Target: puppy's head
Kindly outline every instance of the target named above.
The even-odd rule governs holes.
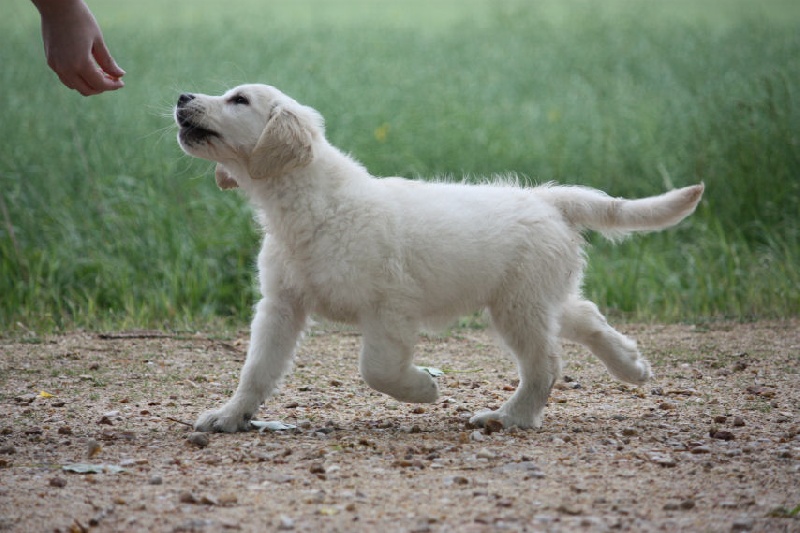
[[[232,89],[219,97],[200,94],[183,94],[179,96],[174,115],[179,128],[178,143],[187,154],[217,162],[217,183],[222,188],[232,188],[236,186],[235,178],[240,172],[228,172],[228,167],[244,170],[252,179],[259,180],[274,178],[312,163],[314,141],[323,136],[323,122],[321,116],[313,109],[303,106],[274,88],[266,85],[244,85]]]

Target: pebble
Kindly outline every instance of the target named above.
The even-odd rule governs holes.
[[[62,488],[66,486],[67,485],[67,481],[63,478],[59,477],[55,477],[49,480],[49,484],[51,487]]]
[[[228,493],[224,493],[219,496],[218,500],[220,505],[227,506],[234,505],[238,503],[238,496],[234,493],[230,492]]]
[[[10,455],[16,453],[16,448],[12,445],[5,445],[1,447],[0,448],[0,454],[6,454]]]
[[[87,457],[91,459],[97,455],[102,451],[102,448],[98,442],[94,439],[90,439],[87,443]]]
[[[193,432],[187,437],[187,441],[191,444],[200,448],[208,446],[209,442],[209,438],[206,433],[198,432]]]
[[[694,500],[690,499],[687,499],[680,502],[669,502],[664,505],[663,509],[668,511],[681,510],[689,510],[694,508],[696,504]]]
[[[179,493],[179,503],[194,504],[198,503],[198,501],[194,495],[191,492],[186,491]]]
[[[704,454],[711,453],[712,451],[710,447],[703,445],[699,446],[697,446],[690,449],[692,450],[690,450],[692,454]]]
[[[749,531],[753,529],[754,524],[752,519],[748,518],[742,518],[733,522],[731,528],[731,532]]]
[[[578,516],[583,514],[584,510],[579,506],[567,503],[562,503],[556,510],[561,513],[573,516]]]
[[[285,531],[293,530],[295,527],[295,523],[293,519],[287,516],[281,516],[279,520],[278,530]]]
[[[743,418],[740,416],[736,416],[733,420],[733,426],[736,427],[741,427],[745,426],[745,422]]]
[[[712,429],[709,434],[712,438],[726,441],[735,440],[735,436],[732,432],[725,430],[714,430]]]
[[[494,453],[485,448],[483,448],[477,452],[476,457],[480,459],[485,459],[489,460],[497,458],[497,454]]]
[[[157,475],[154,475],[149,478],[148,483],[148,484],[153,485],[162,485],[163,481],[162,477]]]
[[[469,439],[470,440],[476,442],[481,442],[485,441],[485,437],[480,431],[476,430],[470,434]]]
[[[485,427],[486,434],[489,435],[493,433],[498,432],[503,430],[503,423],[498,420],[491,419],[486,422]]]
[[[673,457],[662,453],[652,452],[647,454],[648,458],[653,462],[662,466],[669,467],[674,467],[677,465],[677,461]]]

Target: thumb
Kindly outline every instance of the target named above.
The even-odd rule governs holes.
[[[114,78],[121,78],[125,73],[125,71],[119,67],[111,55],[102,39],[95,43],[92,49],[93,56],[98,65],[105,73]]]

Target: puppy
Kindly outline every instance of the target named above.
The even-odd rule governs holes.
[[[583,344],[602,360],[615,378],[638,385],[652,377],[649,363],[641,357],[635,343],[609,326],[596,305],[580,296],[584,263],[581,230],[592,229],[614,238],[635,231],[651,231],[673,226],[694,211],[704,190],[701,184],[638,200],[615,199],[591,188],[547,185],[526,189],[503,183],[476,185],[414,182],[399,178],[374,178],[362,165],[327,142],[321,115],[268,85],[243,85],[220,96],[181,94],[175,110],[179,144],[187,154],[217,162],[216,177],[221,188],[240,187],[252,202],[264,226],[265,237],[258,261],[261,298],[255,309],[249,350],[236,393],[222,408],[201,414],[195,425],[196,430],[231,432],[249,429],[252,417],[286,372],[310,313],[359,326],[364,338],[358,368],[368,385],[403,402],[435,402],[439,391],[430,374],[412,364],[415,339],[421,327],[441,325],[478,309],[487,309],[494,328],[516,358],[520,380],[517,390],[498,410],[478,412],[470,421],[478,426],[497,420],[505,427],[540,427],[548,395],[561,370],[560,337]]]

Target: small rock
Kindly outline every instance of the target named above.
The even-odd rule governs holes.
[[[724,415],[718,415],[713,418],[715,423],[722,424],[726,422],[727,421],[727,417]]]
[[[14,400],[19,403],[28,404],[32,403],[37,397],[37,395],[35,394],[25,394],[27,395],[23,395],[15,397]]]
[[[496,432],[502,431],[504,426],[502,422],[498,420],[491,419],[486,422],[485,427],[486,434],[489,435]]]
[[[740,416],[736,416],[733,420],[733,426],[736,427],[741,427],[745,426],[745,422],[743,418]]]
[[[209,443],[209,438],[207,434],[202,432],[193,432],[187,437],[187,441],[194,446],[201,448],[205,448]]]
[[[726,430],[720,430],[712,429],[709,433],[712,438],[722,440],[729,441],[735,439],[735,435],[731,432]]]
[[[677,466],[677,461],[671,456],[667,454],[655,452],[652,452],[647,454],[648,459],[653,462],[662,466],[671,468]]]
[[[682,501],[679,505],[680,509],[685,510],[689,510],[694,508],[696,504],[694,500],[690,499],[687,499]]]
[[[12,445],[5,445],[1,447],[0,448],[0,454],[4,454],[11,455],[16,453],[16,448]]]
[[[87,443],[87,457],[91,459],[99,454],[102,450],[101,446],[95,439],[90,439]]]
[[[157,475],[154,475],[149,478],[148,483],[148,484],[153,485],[162,485],[163,481],[162,477]]]
[[[199,502],[200,504],[207,505],[216,506],[220,504],[219,499],[212,495],[204,495],[200,498]]]
[[[489,460],[497,458],[497,455],[494,453],[485,448],[483,448],[477,452],[476,457],[480,459],[485,459]]]
[[[57,430],[58,434],[65,435],[71,435],[72,431],[71,427],[67,426],[62,426]]]
[[[293,530],[295,527],[295,523],[293,519],[287,516],[281,516],[279,520],[278,530],[285,531]]]
[[[792,458],[792,452],[791,448],[783,447],[776,450],[776,454],[779,458],[783,458],[788,459]]]
[[[485,437],[480,431],[476,430],[470,434],[469,439],[469,440],[477,442],[481,442],[485,441]]]
[[[578,506],[572,504],[566,503],[562,503],[557,509],[558,512],[572,516],[578,516],[584,513],[582,508]]]
[[[693,454],[704,454],[711,453],[712,451],[710,447],[703,445],[700,446],[692,447],[690,451]]]
[[[230,492],[221,494],[218,499],[220,505],[227,506],[234,505],[238,503],[238,497],[235,493]]]
[[[762,397],[770,399],[776,397],[776,390],[768,387],[760,386],[749,386],[746,390],[751,394]]]
[[[661,402],[658,407],[662,410],[673,410],[677,408],[676,404],[672,402],[664,401],[666,402]]]
[[[179,494],[179,499],[180,503],[193,504],[199,503],[197,499],[191,492],[185,491]]]
[[[98,425],[113,425],[113,423],[109,417],[107,416],[102,416],[97,422]]]
[[[58,488],[62,488],[66,486],[67,485],[67,481],[63,478],[59,477],[54,477],[49,480],[49,486]]]
[[[752,519],[748,518],[742,518],[733,522],[731,528],[731,532],[736,532],[749,531],[753,529],[754,523]]]

